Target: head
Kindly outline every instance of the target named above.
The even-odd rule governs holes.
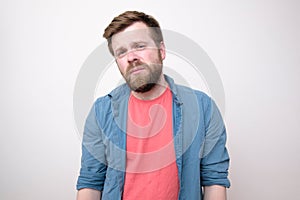
[[[165,49],[161,30],[157,21],[152,17],[141,12],[133,11],[128,11],[116,17],[115,17],[106,29],[103,35],[107,40],[109,49],[111,53],[115,58],[117,64],[122,75],[131,89],[137,92],[146,92],[152,89],[157,84],[162,77],[162,62],[165,57]]]
[[[159,44],[163,41],[163,38],[159,23],[153,17],[142,12],[134,11],[126,11],[113,19],[112,21],[107,27],[104,32],[103,37],[107,39],[109,50],[112,55],[114,55],[113,50],[111,44],[111,40],[113,35],[122,31],[136,22],[140,22],[144,23],[147,27],[152,27],[151,32],[152,30],[151,36],[152,38],[155,42],[158,48]]]

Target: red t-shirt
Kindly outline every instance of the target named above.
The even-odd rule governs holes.
[[[129,101],[128,109],[127,132],[127,144],[126,142],[127,157],[125,181],[123,197],[124,200],[137,200],[141,199],[146,200],[173,200],[178,199],[179,184],[178,179],[178,171],[176,163],[176,158],[174,148],[172,122],[172,93],[168,87],[163,94],[157,98],[152,100],[141,100],[131,95]]]

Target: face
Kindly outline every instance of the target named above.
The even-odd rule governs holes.
[[[112,40],[112,47],[116,62],[122,75],[131,89],[136,92],[146,92],[150,90],[157,84],[158,84],[162,76],[162,62],[165,57],[165,48],[163,43],[159,44],[158,48],[151,36],[151,29],[141,22],[136,22],[127,28],[123,31],[113,35]]]

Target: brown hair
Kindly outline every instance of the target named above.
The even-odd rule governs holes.
[[[131,25],[136,22],[142,22],[149,27],[151,27],[154,29],[151,29],[152,34],[151,36],[155,42],[158,47],[161,41],[163,41],[163,38],[161,30],[159,24],[156,19],[153,18],[153,17],[142,12],[134,11],[126,11],[113,19],[112,21],[107,27],[104,32],[103,37],[107,39],[109,49],[112,55],[114,55],[111,44],[111,38],[113,35],[122,31]]]

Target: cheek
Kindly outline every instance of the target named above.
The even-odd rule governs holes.
[[[118,66],[119,70],[123,75],[126,69],[126,63],[121,61],[116,61],[117,66]]]
[[[159,51],[155,51],[151,50],[153,51],[145,52],[145,55],[144,53],[143,57],[146,62],[151,62],[149,63],[153,62],[155,63],[160,60],[161,60],[161,56]]]

